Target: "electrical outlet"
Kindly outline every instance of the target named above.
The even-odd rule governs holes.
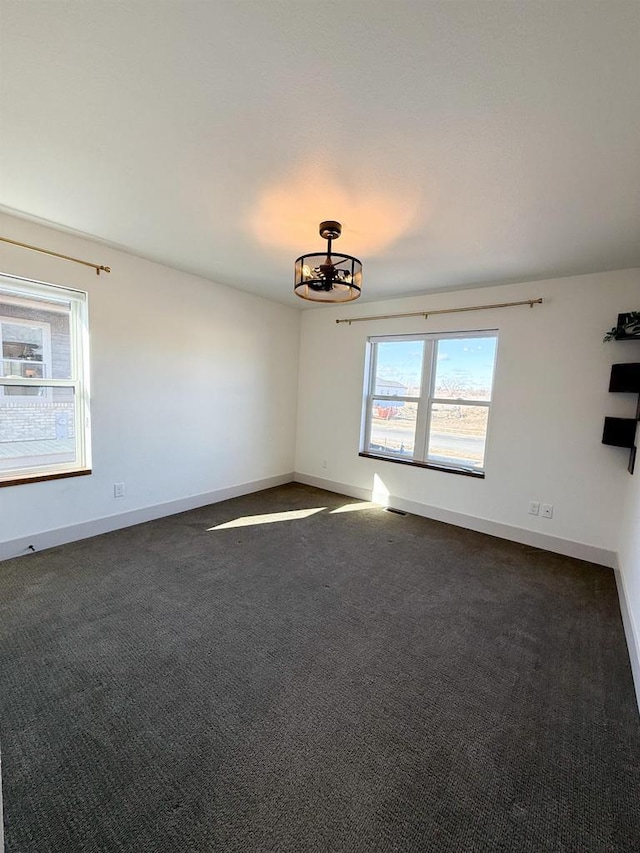
[[[542,504],[542,516],[546,518],[553,518],[553,505],[549,504]]]
[[[538,515],[539,511],[540,505],[538,501],[530,501],[529,506],[528,513],[532,515]]]
[[[119,483],[114,483],[113,492],[114,490],[114,497],[116,498],[125,497],[125,484],[121,482]]]

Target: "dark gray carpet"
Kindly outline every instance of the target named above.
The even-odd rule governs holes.
[[[303,519],[210,532],[206,529],[241,516],[315,507],[336,508],[354,500],[299,485],[289,485],[0,564],[2,737],[7,853],[151,853],[292,851],[399,851],[540,853],[544,851],[634,851],[640,849],[640,729],[612,571],[413,516],[402,517],[377,509],[332,514],[326,510]]]

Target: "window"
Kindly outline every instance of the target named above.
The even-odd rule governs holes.
[[[362,454],[479,476],[484,476],[486,444],[497,343],[497,333],[475,332],[369,338],[363,420]]]
[[[0,485],[89,472],[88,373],[87,296],[83,292],[0,274]]]

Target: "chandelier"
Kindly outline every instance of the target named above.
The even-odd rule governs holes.
[[[332,252],[332,241],[340,236],[342,228],[341,223],[334,221],[323,221],[319,227],[320,236],[328,241],[327,252],[302,255],[295,260],[294,292],[303,299],[319,302],[346,302],[356,300],[361,295],[362,275],[362,262],[353,256]]]

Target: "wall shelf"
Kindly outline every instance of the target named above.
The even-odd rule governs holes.
[[[638,402],[635,418],[622,418],[606,417],[605,419],[602,443],[611,446],[626,448],[630,450],[628,469],[629,473],[633,474],[637,449],[635,445],[635,438],[638,420],[640,420],[640,363],[612,364],[609,392],[638,394]]]
[[[624,363],[620,364],[613,364],[611,370],[611,375],[609,387],[609,392],[619,392],[636,393],[640,395],[640,363]]]

